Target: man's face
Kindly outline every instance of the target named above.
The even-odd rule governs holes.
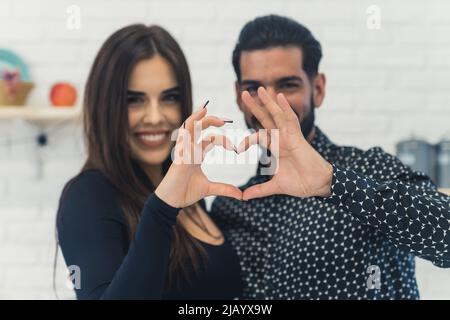
[[[241,95],[242,91],[247,90],[257,100],[257,88],[261,86],[265,87],[268,92],[276,102],[276,96],[279,92],[284,94],[297,116],[301,119],[305,118],[309,113],[313,106],[319,107],[323,101],[325,85],[325,78],[323,74],[318,74],[314,79],[310,81],[302,66],[303,60],[303,55],[301,49],[293,46],[287,47],[276,47],[267,49],[248,51],[243,51],[240,58],[241,82],[236,84],[237,103],[244,114],[247,126],[256,130],[263,128],[243,103],[241,99]]]

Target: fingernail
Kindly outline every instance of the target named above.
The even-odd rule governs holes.
[[[209,101],[210,100],[207,100],[203,107],[204,108],[208,105]]]
[[[183,122],[183,128],[185,128],[185,122]]]
[[[233,120],[226,118],[219,118],[226,123],[233,123]]]
[[[237,149],[236,151],[236,147],[233,146],[233,149],[236,154],[238,154]]]

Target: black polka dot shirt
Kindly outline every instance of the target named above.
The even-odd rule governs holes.
[[[415,256],[428,260],[439,267],[450,267],[450,197],[438,192],[435,186],[425,174],[413,171],[393,156],[376,147],[364,151],[354,147],[334,145],[318,127],[311,145],[334,167],[330,198],[317,197],[301,198],[284,195],[277,195],[243,202],[223,197],[216,198],[211,209],[219,217],[221,226],[238,253],[244,285],[243,299],[419,299],[419,294],[415,277]],[[271,177],[257,174],[243,188],[266,181]]]

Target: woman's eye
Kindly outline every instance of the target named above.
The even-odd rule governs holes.
[[[127,99],[127,103],[131,105],[141,104],[145,102],[145,98],[144,97],[136,96],[129,96]]]
[[[179,102],[180,100],[180,94],[178,93],[173,93],[171,94],[165,95],[163,98],[164,101],[175,102]]]

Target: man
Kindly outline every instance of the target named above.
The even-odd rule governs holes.
[[[230,240],[236,249],[241,261],[242,275],[245,282],[244,298],[273,299],[418,299],[419,295],[415,277],[415,256],[429,260],[439,267],[450,267],[450,197],[440,193],[426,175],[414,171],[378,147],[364,151],[354,147],[336,146],[314,123],[314,109],[321,106],[325,95],[325,75],[317,71],[322,54],[320,45],[307,28],[288,18],[272,15],[258,18],[246,24],[242,30],[233,53],[233,64],[237,77],[236,86],[237,102],[250,129],[279,129],[279,151],[271,150],[270,143],[255,132],[237,149],[240,153],[257,141],[273,152],[277,151],[278,169],[274,175],[261,175],[261,163],[256,174],[243,188],[244,202],[218,196],[211,209],[217,213]]]

